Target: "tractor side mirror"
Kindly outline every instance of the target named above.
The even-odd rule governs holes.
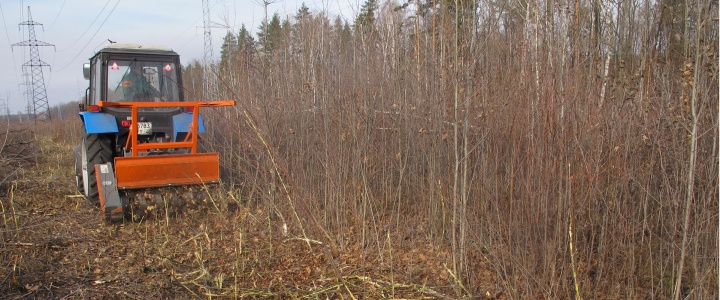
[[[84,63],[83,66],[83,75],[85,80],[89,80],[90,78],[90,64],[88,63]]]

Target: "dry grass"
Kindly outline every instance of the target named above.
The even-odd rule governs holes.
[[[88,207],[86,200],[73,189],[71,145],[53,141],[52,134],[37,133],[37,143],[42,153],[35,164],[22,164],[22,172],[11,181],[1,198],[3,222],[0,231],[2,239],[0,246],[0,293],[11,298],[126,298],[137,299],[160,298],[341,298],[351,299],[370,298],[422,298],[455,299],[466,295],[443,266],[448,255],[428,243],[402,248],[388,244],[384,254],[394,256],[392,261],[362,255],[361,245],[347,244],[342,250],[301,236],[297,227],[285,229],[264,210],[243,205],[237,211],[217,210],[211,207],[190,211],[181,217],[152,219],[137,223],[106,225],[97,209]],[[236,192],[225,188],[225,195],[244,201]],[[347,235],[358,234],[349,229]]]
[[[0,189],[5,189],[8,185],[21,169],[22,166],[34,161],[37,150],[34,143],[33,133],[27,124],[21,125],[7,122],[0,124]]]

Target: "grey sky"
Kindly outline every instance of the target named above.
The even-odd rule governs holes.
[[[181,55],[181,61],[185,64],[193,60],[202,60],[204,51],[202,0],[0,0],[2,26],[0,30],[0,103],[9,103],[11,113],[24,112],[27,102],[23,93],[26,89],[22,84],[22,64],[29,60],[29,47],[12,47],[10,45],[28,40],[27,26],[17,26],[28,19],[27,7],[30,6],[33,21],[44,25],[35,27],[37,40],[56,45],[53,47],[40,47],[40,59],[52,66],[43,71],[50,106],[77,100],[81,98],[88,83],[82,78],[82,66],[94,52],[108,44],[108,39],[118,42],[127,43],[162,45],[170,47]],[[219,27],[212,28],[214,55],[219,60],[219,51],[222,40],[228,29],[219,26],[226,26],[236,32],[243,23],[249,30],[256,31],[264,18],[264,10],[260,0],[209,0],[211,20]],[[267,8],[269,16],[276,12],[282,17],[295,14],[303,2],[312,12],[326,11],[329,15],[351,20],[363,1],[357,0],[277,0]]]

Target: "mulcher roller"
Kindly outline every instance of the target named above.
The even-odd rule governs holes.
[[[139,221],[166,216],[173,217],[180,216],[188,212],[222,211],[233,210],[237,209],[237,203],[223,193],[219,184],[186,185],[162,187],[154,187],[138,189],[118,189],[111,163],[96,165],[96,171],[99,190],[99,205],[107,220],[114,223],[126,220]]]
[[[130,220],[137,221],[165,216],[176,217],[189,212],[202,212],[212,210],[224,211],[235,207],[234,203],[228,203],[227,197],[223,196],[218,185],[196,186],[181,186],[175,187],[153,188],[125,193],[128,199],[128,208],[124,217]]]

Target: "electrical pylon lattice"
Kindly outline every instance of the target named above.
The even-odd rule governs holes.
[[[35,26],[42,26],[42,24],[33,21],[29,5],[28,8],[28,20],[19,24],[19,26],[28,26],[28,40],[11,45],[14,46],[30,47],[30,60],[22,65],[25,72],[31,74],[30,86],[27,91],[32,93],[28,96],[31,99],[35,121],[40,120],[50,121],[50,113],[43,73],[42,68],[50,65],[41,60],[38,47],[43,46],[53,46],[55,45],[36,40],[35,30]]]
[[[35,111],[33,106],[32,91],[32,85],[30,77],[30,73],[25,72],[21,75],[23,75],[23,83],[19,84],[25,86],[25,90],[23,93],[24,96],[26,101],[26,114],[29,116],[35,116]],[[23,70],[26,71],[28,70]]]
[[[203,9],[204,31],[204,56],[203,63],[204,67],[203,70],[204,80],[203,91],[205,100],[213,100],[218,99],[218,95],[219,91],[215,72],[213,72],[214,64],[212,41],[210,15],[209,11],[208,0],[203,0]]]

